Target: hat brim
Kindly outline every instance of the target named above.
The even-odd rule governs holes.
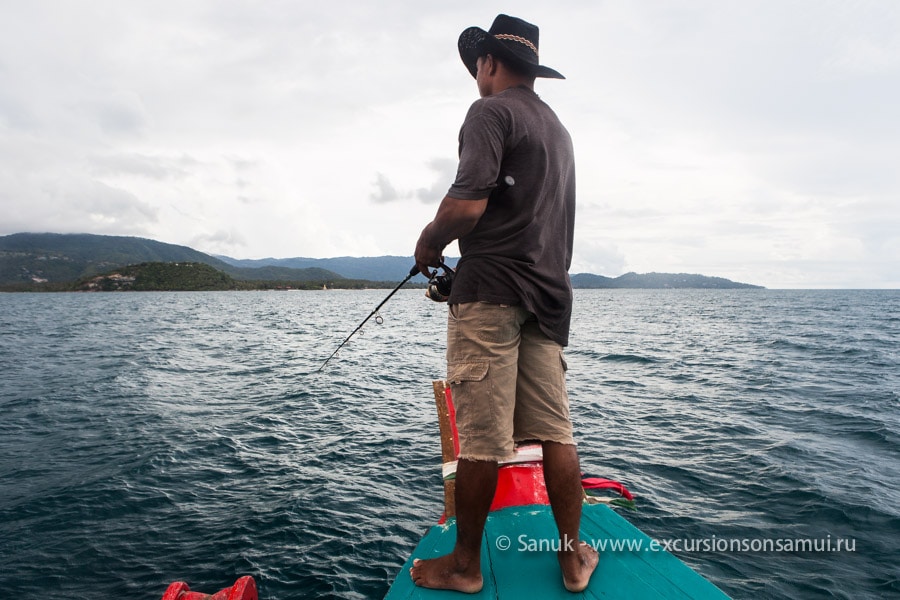
[[[557,71],[544,65],[532,64],[523,61],[507,50],[504,45],[488,32],[478,27],[469,27],[460,34],[458,42],[458,48],[462,61],[474,79],[477,73],[477,58],[487,53],[495,54],[502,59],[506,59],[525,72],[536,77],[566,79],[563,75]]]

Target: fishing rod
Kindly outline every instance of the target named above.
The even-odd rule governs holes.
[[[378,313],[378,310],[405,284],[420,271],[415,264],[411,269],[408,274],[384,299],[347,337],[330,356],[326,359],[317,372],[321,372],[327,364],[350,339],[353,335],[357,333],[370,318]],[[375,322],[379,322],[377,318]]]
[[[445,274],[439,276],[436,270],[431,275],[426,296],[437,302],[445,302],[450,293],[453,277],[455,272],[441,261],[440,265]],[[353,335],[357,333],[372,316],[376,315],[381,307],[406,283],[420,271],[415,264],[406,276],[384,299],[344,340],[338,347],[325,361],[316,372],[321,372],[327,364],[350,339]],[[382,321],[380,315],[375,320],[379,325]]]

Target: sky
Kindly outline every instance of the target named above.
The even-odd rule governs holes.
[[[516,15],[540,26],[540,61],[565,74],[566,80],[537,80],[536,91],[560,116],[575,141],[578,199],[572,273],[588,272],[614,277],[627,272],[695,273],[776,288],[900,288],[900,3],[895,0],[628,0],[480,2],[256,0],[0,0],[0,235],[22,232],[89,233],[146,237],[236,258],[411,255],[420,233],[455,177],[458,127],[478,91],[455,49],[459,33],[472,24],[487,29],[498,12]]]

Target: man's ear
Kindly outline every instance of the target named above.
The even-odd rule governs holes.
[[[487,74],[491,76],[495,75],[498,67],[498,61],[494,58],[492,54],[488,53],[490,54],[485,55],[485,59],[487,62],[486,66],[487,68]]]

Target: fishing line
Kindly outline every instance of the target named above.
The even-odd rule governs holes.
[[[405,284],[419,272],[418,268],[414,265],[405,279],[399,283],[369,315],[357,326],[328,358],[316,372],[321,372],[327,364],[350,339],[353,335],[357,333],[370,318],[378,313],[378,310]],[[381,324],[384,320],[379,314],[376,318],[376,323]]]

